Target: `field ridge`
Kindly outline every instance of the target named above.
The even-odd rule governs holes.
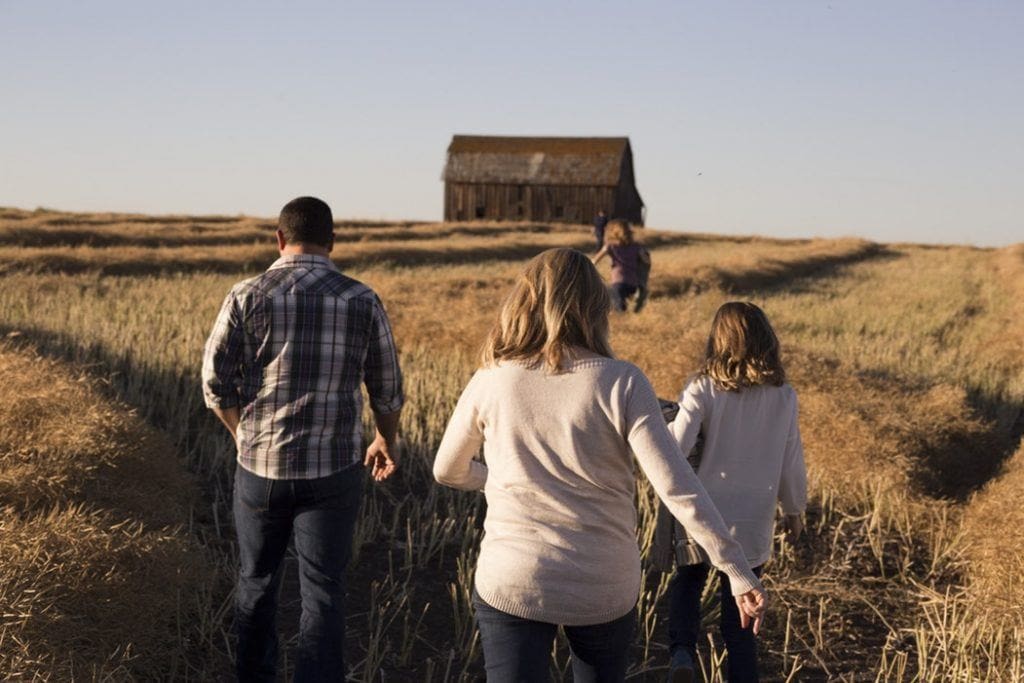
[[[733,297],[750,298],[766,309],[778,329],[798,397],[812,487],[807,538],[795,547],[780,543],[766,579],[775,599],[761,646],[768,680],[912,681],[1019,680],[1024,617],[995,595],[1018,568],[1021,488],[1020,410],[1024,397],[1021,291],[1024,247],[995,250],[872,243],[861,240],[779,240],[647,230],[642,234],[654,256],[651,302],[642,314],[612,317],[612,342],[617,354],[645,370],[661,396],[675,396],[695,366],[716,306]],[[593,249],[587,226],[478,223],[345,226],[341,221],[336,256],[344,269],[379,292],[392,318],[407,376],[409,399],[402,426],[408,452],[396,481],[369,490],[357,534],[351,589],[350,655],[356,680],[471,680],[481,673],[467,590],[483,513],[481,497],[435,486],[430,477],[430,462],[451,407],[476,364],[475,354],[505,292],[528,257],[551,245]],[[229,621],[224,610],[232,533],[228,514],[231,444],[200,402],[198,373],[200,349],[222,298],[232,282],[260,271],[274,259],[269,221],[251,218],[97,216],[0,210],[0,333],[29,344],[50,361],[84,369],[109,398],[132,407],[201,479],[193,488],[204,495],[206,550],[217,553],[202,662],[180,653],[178,660],[213,671],[230,659]],[[661,680],[665,674],[664,577],[647,574],[639,609],[640,629],[631,680]],[[654,497],[640,478],[640,543],[648,540]],[[713,642],[701,651],[712,681],[721,680]],[[566,675],[564,646],[552,662],[558,678]],[[111,240],[106,246],[89,245],[82,235],[103,233]],[[205,245],[188,246],[187,236],[198,224]],[[284,628],[293,630],[295,602],[285,605]]]

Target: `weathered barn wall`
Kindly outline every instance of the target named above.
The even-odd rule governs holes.
[[[479,219],[490,220],[521,220],[540,221],[589,222],[600,208],[612,214],[616,201],[616,187],[534,185],[487,183],[447,183],[446,187],[445,208],[445,220],[454,221]]]
[[[474,136],[455,136],[449,148],[445,174],[444,216],[447,221],[482,220],[518,220],[589,223],[598,210],[603,209],[613,218],[625,218],[642,225],[643,203],[635,186],[631,149],[627,138],[533,138]]]

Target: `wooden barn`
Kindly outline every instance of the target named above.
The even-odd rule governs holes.
[[[444,219],[448,221],[485,220],[521,220],[553,222],[590,223],[599,209],[604,209],[610,218],[622,218],[643,226],[644,205],[635,184],[632,152],[628,138],[508,137],[455,135],[449,145],[444,173],[445,197]]]

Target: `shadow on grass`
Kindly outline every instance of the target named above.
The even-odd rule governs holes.
[[[812,283],[819,280],[838,276],[840,267],[868,261],[902,258],[902,255],[879,244],[869,243],[844,253],[805,257],[791,260],[766,259],[746,271],[712,266],[693,276],[671,277],[658,278],[656,272],[652,277],[652,296],[676,297],[688,293],[698,293],[711,289],[718,289],[737,295],[760,295],[781,290],[798,292],[811,287]]]
[[[79,247],[98,249],[134,248],[141,249],[247,246],[272,248],[276,221],[239,216],[155,216],[124,214],[72,214],[44,211],[31,212],[0,209],[0,246],[15,248],[68,249]],[[484,221],[480,222],[430,223],[415,221],[386,222],[348,219],[334,223],[339,251],[367,242],[397,242],[426,243],[461,237],[507,237],[543,234],[560,234],[578,238],[579,249],[592,250],[591,227],[587,225],[553,223]],[[117,254],[110,254],[111,265],[90,263],[81,255],[46,254],[44,263],[20,263],[6,270],[25,269],[43,272],[79,272],[90,270],[113,274],[136,274],[145,269],[145,265],[128,262],[117,262]],[[645,235],[640,230],[641,239],[651,247],[707,241],[742,243],[760,238],[652,232]],[[216,253],[198,258],[189,258],[177,266],[163,264],[163,272],[206,270],[225,272],[234,271],[238,258],[219,259]],[[419,263],[452,263],[452,258],[443,256],[433,261],[419,253],[391,245],[373,256],[373,260]],[[492,249],[485,249],[475,256],[467,249],[461,262],[506,257]],[[526,252],[520,250],[509,253],[507,258],[517,258]]]
[[[57,273],[73,275],[87,273],[109,276],[155,276],[183,273],[251,274],[261,272],[278,257],[278,252],[271,244],[247,252],[243,258],[221,257],[212,248],[209,253],[172,261],[155,250],[153,259],[142,257],[118,258],[118,254],[111,254],[107,262],[97,262],[96,256],[81,256],[73,252],[48,254],[36,259],[13,260],[0,266],[0,274],[20,272],[34,274]],[[366,243],[357,242],[350,245],[338,244],[332,254],[333,260],[342,268],[349,269],[375,266],[414,267],[478,264],[494,262],[525,261],[547,249],[552,245],[536,245],[525,242],[510,244],[446,250],[441,246],[407,246],[383,245],[379,248],[360,248],[356,254],[345,248]],[[593,241],[581,235],[567,238],[563,246],[590,253]],[[658,244],[677,244],[687,242],[686,237],[660,239]]]
[[[272,247],[277,222],[251,219],[196,217],[127,217],[107,219],[85,216],[80,219],[62,217],[27,221],[13,220],[0,215],[0,246],[17,247],[79,247],[110,248],[123,247],[152,248],[241,245],[259,243]],[[352,221],[335,222],[335,232],[338,245],[383,241],[430,241],[456,237],[503,236],[511,234],[588,233],[579,226],[556,225],[537,223],[429,223],[410,221],[394,222]]]
[[[912,465],[911,482],[915,489],[928,497],[962,503],[992,480],[1000,476],[1004,464],[1018,448],[1024,431],[1024,416],[1021,404],[979,389],[968,389],[918,382],[881,370],[858,373],[858,379],[866,386],[884,393],[897,392],[911,394],[920,421],[908,426],[898,425],[885,427],[895,431]]]
[[[132,225],[112,223],[109,230],[104,224],[86,225],[69,221],[67,228],[47,229],[55,226],[51,224],[40,226],[0,225],[0,246],[26,248],[68,248],[72,247],[113,248],[123,247],[151,249],[197,247],[220,247],[246,245],[273,247],[276,224],[269,222],[240,224],[236,226],[224,226],[199,223],[164,224],[165,231],[147,229],[133,234]],[[399,241],[424,242],[463,236],[494,236],[520,232],[537,234],[554,232],[549,226],[530,225],[504,230],[485,225],[439,225],[434,229],[424,229],[417,224],[398,224],[383,226],[349,225],[336,226],[337,245],[341,247],[362,242]]]
[[[57,230],[41,230],[35,227],[20,227],[0,229],[0,245],[8,247],[35,248],[89,247],[96,248],[116,248],[120,247],[153,248],[209,247],[266,243],[269,247],[274,229],[251,228],[227,233],[226,229],[200,224],[193,224],[187,228],[187,232],[182,230],[166,234],[150,233],[132,235],[129,229],[119,232],[104,230],[91,230],[77,225],[72,228]]]
[[[221,620],[223,634],[231,634],[230,593],[234,569],[234,534],[230,517],[230,476],[234,468],[234,448],[224,431],[202,403],[198,357],[194,374],[156,369],[130,352],[112,353],[101,344],[89,343],[63,333],[31,327],[15,327],[0,323],[0,338],[13,348],[26,347],[41,355],[74,364],[98,378],[115,399],[135,408],[142,419],[168,436],[197,478],[207,505],[197,508],[206,512],[202,519],[180,521],[208,529],[207,544],[218,556],[226,573],[212,602],[225,608],[206,617]],[[402,468],[399,480],[380,487],[368,483],[361,516],[374,515],[359,555],[359,563],[348,572],[348,662],[357,662],[367,656],[365,648],[381,625],[374,623],[376,586],[401,564],[403,537],[384,533],[381,520],[392,520],[409,507],[406,499],[436,485],[429,473],[428,452],[408,453],[409,463]],[[434,605],[426,619],[433,638],[416,640],[410,665],[389,668],[388,680],[423,681],[423,662],[427,661],[429,670],[441,670],[450,652],[459,668],[458,651],[450,640],[452,625],[447,606],[449,577],[458,576],[457,553],[453,550],[444,556],[444,564],[428,575],[422,575],[409,590],[417,596],[416,615],[425,612],[427,605]],[[299,608],[295,563],[291,558],[285,562],[284,584],[287,590],[281,597],[278,619],[283,636],[295,634]],[[384,627],[389,642],[400,641],[402,622]],[[278,669],[287,675],[292,653],[287,652]],[[146,502],[160,506],[159,494]],[[294,640],[287,639],[286,651],[294,648]],[[224,642],[216,642],[217,649],[225,648]]]
[[[142,416],[155,426],[168,432],[175,440],[180,450],[191,455],[193,468],[204,472],[211,510],[219,506],[225,546],[231,544],[224,496],[228,488],[221,474],[228,471],[229,463],[218,463],[209,458],[210,453],[218,452],[210,441],[221,441],[219,428],[201,404],[198,372],[178,373],[156,369],[129,354],[112,353],[98,344],[90,344],[57,332],[0,325],[0,336],[18,331],[20,339],[31,344],[41,353],[85,365],[95,375],[103,378],[119,399],[138,408]],[[372,586],[391,570],[391,550],[400,539],[380,534],[372,537],[368,548],[364,549],[358,568],[351,572],[349,610],[352,617],[348,646],[353,662],[363,654],[360,650],[369,636]],[[445,601],[448,582],[455,580],[455,560],[453,551],[442,567],[427,574],[420,573],[415,588],[418,596],[427,596],[433,605],[428,620],[432,642],[417,644],[417,655],[440,657],[449,645],[446,640],[451,624]],[[970,425],[952,429],[948,437],[923,442],[912,452],[916,461],[940,463],[945,454],[956,455],[960,446],[958,440],[977,441],[980,432]],[[391,488],[382,490],[379,496],[382,517],[389,517],[408,490]],[[905,390],[906,379],[883,376],[866,376],[862,381],[879,383],[879,390]],[[297,606],[294,600],[284,599],[282,624],[291,632]],[[421,668],[402,676],[388,680],[422,680]],[[288,579],[289,592],[294,595],[294,576]],[[888,633],[881,626],[875,625],[878,633]],[[938,487],[936,495],[943,495]]]
[[[41,422],[22,435],[24,442],[2,458],[17,474],[0,480],[0,496],[14,533],[21,532],[20,548],[40,548],[36,558],[20,566],[0,560],[5,573],[14,570],[23,587],[44,596],[40,613],[19,615],[27,619],[9,633],[25,635],[35,652],[53,651],[58,678],[74,670],[96,672],[115,665],[103,678],[151,680],[173,669],[182,678],[207,678],[229,670],[220,648],[221,630],[204,630],[216,606],[205,603],[213,587],[224,589],[223,576],[209,551],[209,506],[201,504],[199,480],[184,469],[170,440],[140,419],[109,381],[110,373],[94,371],[82,394],[77,387],[82,364],[62,335],[32,329],[20,333],[3,324],[0,328],[0,351],[25,354],[24,377],[38,376],[37,386],[29,385],[29,402],[46,400],[39,408]],[[42,676],[49,666],[44,658],[33,675]],[[40,360],[40,356],[60,361],[59,366]],[[134,658],[127,647],[146,653]],[[65,431],[58,423],[74,425]],[[91,352],[89,364],[97,363]]]

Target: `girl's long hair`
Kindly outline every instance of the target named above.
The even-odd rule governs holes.
[[[503,304],[497,321],[491,330],[482,350],[482,362],[486,367],[502,360],[542,361],[548,371],[555,373],[562,369],[563,362],[572,357],[574,347],[580,347],[602,356],[613,357],[608,338],[609,295],[596,269],[588,257],[576,250],[565,248],[548,249],[532,259],[521,274]]]
[[[763,311],[756,305],[746,302],[727,302],[719,308],[713,321],[700,374],[708,376],[718,388],[728,391],[738,391],[747,387],[766,384],[780,386],[786,382],[785,372],[781,359],[780,346],[777,336]]]
[[[617,219],[610,222],[605,230],[604,241],[605,245],[622,246],[632,244],[635,240],[632,228],[628,221]]]

